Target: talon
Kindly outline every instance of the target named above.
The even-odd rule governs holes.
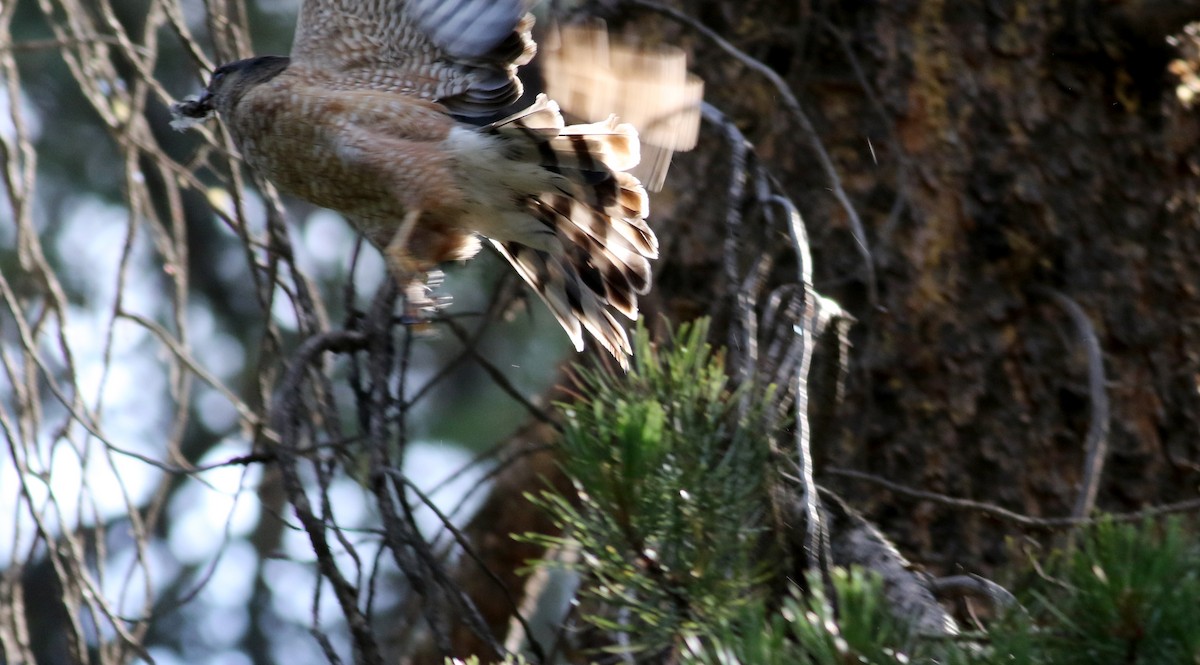
[[[453,299],[447,295],[432,295],[433,284],[419,280],[410,280],[404,290],[404,299],[403,310],[399,318],[399,323],[409,327],[420,333],[429,332],[433,318],[439,310],[449,305]],[[440,284],[440,279],[436,279]]]

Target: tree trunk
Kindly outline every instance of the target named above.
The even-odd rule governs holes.
[[[1192,37],[1171,48],[1166,37],[1200,15],[1197,2],[909,2],[876,3],[684,2],[681,9],[783,77],[809,118],[866,232],[861,244],[803,125],[764,76],[741,65],[694,30],[663,22],[666,37],[692,45],[710,102],[734,119],[804,215],[813,247],[816,288],[855,316],[848,389],[840,406],[814,392],[822,427],[813,443],[818,469],[852,468],[923,490],[986,502],[1032,516],[1067,516],[1088,508],[1086,481],[1099,481],[1097,509],[1123,511],[1194,497],[1200,469],[1200,357],[1200,240],[1196,193],[1200,178],[1200,119],[1177,96],[1176,57],[1196,55]],[[657,200],[655,223],[666,249],[657,269],[656,296],[672,320],[712,310],[713,292],[728,316],[732,291],[721,277],[728,151],[719,148],[719,131],[709,131],[699,152],[679,158],[671,179],[679,199],[674,206]],[[824,475],[854,506],[865,511],[915,559],[942,569],[984,571],[1008,558],[1006,539],[1020,530],[970,510],[896,496],[876,485]],[[762,246],[741,248],[743,256],[779,248],[777,281],[795,280],[785,229],[765,229]],[[1102,355],[1091,359],[1081,334],[1091,328]],[[1097,455],[1085,473],[1089,442]],[[1085,316],[1072,319],[1073,302]]]

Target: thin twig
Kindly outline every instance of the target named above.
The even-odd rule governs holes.
[[[873,257],[867,239],[864,225],[842,184],[840,177],[814,126],[788,85],[779,74],[763,63],[747,54],[722,37],[718,33],[687,14],[653,0],[620,0],[625,4],[638,7],[664,15],[696,31],[745,66],[766,78],[776,90],[785,107],[797,121],[802,132],[812,149],[829,181],[830,189],[847,215],[852,233],[864,265],[870,303],[874,306],[878,304],[878,289]]]
[[[466,347],[472,356],[503,391],[520,404],[532,415],[537,419],[552,426],[561,431],[562,426],[543,409],[534,404],[517,389],[512,383],[492,362],[480,355],[470,342],[471,338],[469,333],[459,324],[451,319],[444,319],[443,322],[451,331]]]
[[[1058,290],[1050,288],[1038,288],[1038,292],[1050,298],[1067,313],[1075,327],[1088,358],[1088,378],[1091,413],[1086,442],[1086,454],[1080,488],[1072,513],[1073,517],[1081,519],[1086,517],[1093,511],[1106,459],[1108,434],[1110,430],[1111,409],[1106,387],[1107,382],[1103,362],[1103,353],[1095,329],[1087,315],[1079,304]]]
[[[282,385],[286,388],[281,394],[272,414],[271,423],[281,439],[276,449],[281,478],[289,500],[309,537],[322,576],[329,580],[348,625],[355,644],[358,659],[362,662],[381,665],[384,661],[368,621],[358,606],[357,589],[341,574],[326,537],[326,524],[316,516],[298,471],[294,448],[296,439],[295,432],[300,413],[299,394],[304,376],[317,356],[326,351],[348,350],[360,348],[366,340],[362,334],[348,331],[334,331],[311,338],[303,344],[286,372]]]
[[[926,500],[956,508],[980,512],[996,518],[1032,528],[1049,529],[1071,528],[1076,526],[1096,524],[1108,520],[1119,522],[1135,522],[1171,514],[1200,511],[1200,498],[1166,504],[1128,513],[1109,513],[1093,518],[1060,517],[1052,518],[1042,518],[1023,515],[993,504],[955,497],[905,486],[875,475],[859,471],[837,468],[825,468],[824,473],[868,482],[902,495],[917,499]]]
[[[1015,596],[1004,587],[993,581],[975,574],[967,574],[942,577],[932,579],[929,584],[931,589],[937,596],[944,598],[954,595],[973,595],[988,599],[997,608],[1021,607]]]
[[[407,409],[402,399],[406,377],[407,353],[402,367],[397,373],[400,381],[397,396],[391,394],[390,379],[396,364],[396,355],[391,334],[391,318],[400,293],[395,281],[388,278],[379,289],[362,323],[369,341],[367,374],[369,383],[359,396],[360,421],[368,433],[369,487],[375,496],[382,520],[384,538],[393,560],[415,593],[421,597],[424,616],[438,648],[443,652],[449,652],[451,645],[445,619],[438,614],[440,607],[433,595],[433,579],[439,568],[437,562],[430,562],[420,556],[423,540],[412,519],[412,512],[403,490],[394,498],[385,471],[393,466],[392,447],[402,450],[407,443]],[[397,430],[394,434],[389,428],[390,420],[386,416],[389,405],[398,403],[401,415],[396,421]],[[397,502],[404,511],[403,517],[397,509]]]
[[[895,198],[885,221],[878,227],[876,239],[880,241],[876,246],[886,248],[901,214],[908,204],[909,181],[912,170],[911,160],[904,151],[894,131],[888,131],[886,137],[897,165]],[[823,14],[819,19],[823,26],[837,41],[853,71],[866,98],[883,127],[892,127],[892,117],[888,114],[875,90],[871,85],[859,59],[855,54],[849,37]],[[871,148],[873,159],[875,149]]]
[[[471,544],[469,539],[454,524],[451,518],[440,510],[433,500],[420,490],[418,486],[405,476],[389,468],[388,473],[406,486],[436,515],[443,525],[452,535],[465,554],[479,566],[488,579],[492,581],[514,610],[513,615],[520,624],[524,631],[530,647],[539,662],[545,662],[544,651],[526,620],[519,612],[519,606],[506,585],[486,564],[484,560]]]

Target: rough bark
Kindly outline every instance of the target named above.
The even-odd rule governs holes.
[[[681,9],[784,76],[814,125],[865,228],[879,299],[873,303],[859,244],[796,118],[782,108],[768,83],[686,28],[664,25],[667,36],[693,45],[711,102],[734,118],[804,213],[813,245],[817,288],[857,317],[847,396],[813,444],[819,464],[856,468],[914,487],[989,502],[1034,516],[1070,515],[1084,481],[1085,443],[1094,414],[1088,390],[1088,357],[1069,315],[1045,293],[1052,288],[1080,306],[1092,323],[1103,354],[1112,413],[1106,472],[1100,480],[1097,508],[1118,511],[1192,497],[1198,476],[1198,284],[1197,117],[1177,100],[1167,65],[1175,55],[1163,35],[1146,34],[1146,24],[1178,28],[1190,14],[1156,15],[1151,3],[913,1],[882,3],[683,2]],[[730,293],[719,279],[722,223],[707,194],[724,190],[723,155],[704,151],[681,158],[671,180],[681,187],[677,208],[655,218],[666,245],[656,292],[673,319],[711,310],[711,293]],[[917,559],[947,569],[985,570],[1008,559],[1005,540],[1016,528],[961,509],[901,499],[861,482],[832,483]],[[792,270],[781,255],[778,280]],[[1137,4],[1144,20],[1128,23]]]

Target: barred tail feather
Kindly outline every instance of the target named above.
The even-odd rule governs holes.
[[[515,242],[491,240],[493,244],[512,265],[525,281],[532,286],[567,333],[577,351],[584,350],[583,330],[585,330],[624,367],[628,366],[627,359],[632,350],[626,331],[608,311],[596,292],[582,283],[579,275],[565,255],[556,255]]]
[[[540,93],[531,106],[514,115],[488,126],[496,134],[511,136],[522,134],[533,142],[514,144],[518,148],[529,148],[520,157],[524,161],[537,162],[553,170],[557,168],[569,169],[597,175],[626,171],[637,165],[640,160],[640,146],[637,130],[630,124],[618,122],[616,116],[611,116],[602,122],[565,126],[558,104]]]
[[[614,116],[600,123],[565,126],[556,104],[541,94],[532,106],[519,114],[488,127],[493,133],[506,138],[512,160],[538,165],[553,174],[546,191],[531,193],[527,200],[528,213],[553,233],[556,242],[536,244],[492,239],[494,245],[547,304],[580,351],[585,330],[625,367],[632,350],[625,330],[612,313],[613,309],[633,321],[638,317],[637,296],[649,291],[651,280],[650,260],[658,257],[658,240],[645,221],[648,211],[647,193],[637,179],[624,171],[639,163],[638,133],[631,125],[618,123]]]

